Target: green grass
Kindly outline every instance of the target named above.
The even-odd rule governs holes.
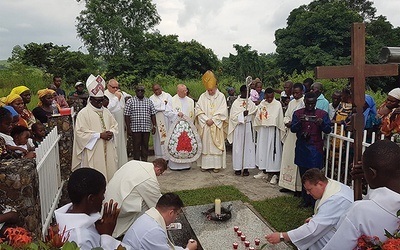
[[[298,205],[302,199],[290,196],[285,196],[267,199],[262,201],[252,201],[235,187],[231,186],[219,186],[217,187],[204,188],[193,190],[185,190],[176,192],[181,198],[186,206],[209,204],[214,202],[215,197],[219,198],[223,201],[228,201],[239,200],[250,203],[255,209],[272,227],[278,231],[288,231],[298,227],[303,224],[305,219],[311,216],[313,212],[310,208],[305,209],[303,208],[298,208]]]

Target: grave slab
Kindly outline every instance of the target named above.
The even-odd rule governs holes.
[[[213,204],[185,207],[183,209],[186,218],[197,239],[201,245],[202,249],[207,250],[224,250],[233,249],[232,245],[234,241],[240,244],[238,248],[240,250],[248,249],[234,231],[234,226],[238,226],[244,235],[246,235],[246,240],[250,241],[250,246],[255,247],[254,240],[258,237],[261,241],[261,245],[267,242],[264,236],[267,234],[272,233],[272,231],[263,220],[258,217],[248,206],[241,201],[232,201],[230,202],[223,202],[221,206],[226,207],[232,202],[232,216],[230,220],[222,222],[218,221],[209,221],[203,213],[207,211],[213,207]],[[287,249],[293,249],[285,243],[280,243],[275,245],[269,244],[266,249],[282,250]],[[183,225],[184,227],[188,225]]]

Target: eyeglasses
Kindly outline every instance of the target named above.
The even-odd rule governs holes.
[[[143,89],[140,89],[136,90],[136,92],[145,92],[145,90]]]
[[[114,89],[119,89],[119,87],[117,86],[109,86]]]

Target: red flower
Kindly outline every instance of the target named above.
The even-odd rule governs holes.
[[[193,148],[192,147],[191,140],[186,131],[183,131],[179,137],[178,138],[178,143],[176,149],[179,153],[179,151],[191,152]]]

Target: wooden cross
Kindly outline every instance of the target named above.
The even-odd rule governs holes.
[[[352,64],[343,66],[328,66],[316,67],[315,73],[317,79],[346,78],[350,79],[352,94],[353,92],[353,107],[356,107],[356,112],[353,117],[352,121],[354,130],[354,158],[353,163],[356,163],[362,159],[362,144],[364,125],[363,107],[365,102],[365,77],[388,76],[393,76],[398,75],[398,64],[369,65],[365,63],[365,23],[353,23],[351,33],[351,54]],[[354,180],[354,196],[355,200],[362,199],[362,184],[361,179]]]

